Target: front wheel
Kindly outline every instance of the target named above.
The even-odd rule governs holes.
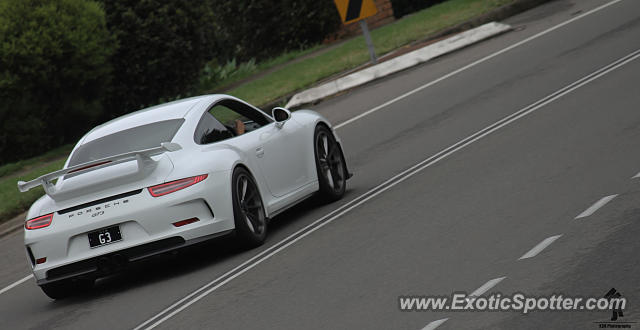
[[[267,226],[266,221],[266,217],[262,200],[256,183],[248,171],[241,167],[239,167],[234,170],[232,178],[232,190],[234,219],[237,235],[245,246],[254,247],[263,244],[266,237]]]
[[[335,139],[332,133],[324,126],[321,125],[316,127],[314,138],[314,147],[317,173],[320,187],[319,192],[320,197],[327,202],[331,202],[340,199],[345,194],[347,175],[346,163],[340,146]]]

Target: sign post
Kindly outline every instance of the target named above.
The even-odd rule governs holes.
[[[363,32],[364,37],[368,48],[372,64],[376,64],[377,63],[377,59],[374,48],[366,21],[364,19],[359,21],[359,23]]]
[[[377,13],[377,9],[373,1],[374,0],[333,0],[336,6],[343,22],[344,25],[357,21],[359,21],[369,52],[372,63],[377,63],[375,52],[371,37],[365,18],[375,15]]]

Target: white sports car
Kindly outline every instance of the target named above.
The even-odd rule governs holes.
[[[258,246],[265,240],[268,219],[315,193],[327,201],[335,201],[343,196],[349,176],[340,141],[328,121],[316,112],[303,110],[292,113],[283,108],[274,108],[271,116],[241,100],[228,95],[206,95],[177,101],[145,109],[117,118],[95,128],[81,138],[71,153],[63,169],[42,176],[32,181],[17,183],[21,192],[43,185],[46,194],[31,206],[25,224],[25,240],[26,252],[38,284],[49,297],[56,299],[93,286],[95,279],[118,271],[131,262],[232,232],[247,246]]]

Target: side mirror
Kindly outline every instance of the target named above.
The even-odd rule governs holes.
[[[287,109],[281,107],[277,107],[272,110],[272,117],[275,119],[277,128],[281,128],[284,124],[285,122],[291,118],[291,112]]]

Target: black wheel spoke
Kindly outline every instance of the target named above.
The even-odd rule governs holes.
[[[246,196],[245,197],[244,202],[253,201],[255,196],[256,196],[256,192],[255,189],[250,189]]]
[[[253,223],[248,215],[249,214],[244,213],[245,221],[247,224],[247,225],[251,232],[256,232],[256,229]]]
[[[326,134],[324,134],[322,135],[323,153],[324,151],[323,155],[325,156],[325,159],[328,158],[329,152],[329,143],[328,138]]]
[[[249,212],[247,212],[246,215],[248,220],[252,223],[254,230],[254,232],[258,233],[261,232],[262,227],[262,223],[259,221],[258,220],[255,215]]]
[[[253,201],[255,202],[248,204],[246,204],[247,209],[260,209],[262,207],[261,203]]]
[[[337,167],[333,167],[333,165],[331,168],[332,176],[334,179],[334,186],[336,182],[341,182],[343,178],[339,171]]]
[[[331,181],[330,187],[336,190],[341,189],[344,183],[343,181],[344,177],[342,171],[343,166],[343,162],[341,156],[338,152],[338,148],[334,140],[328,145],[329,151],[327,158],[327,163],[328,171],[330,174],[330,178],[327,174],[327,180]]]
[[[333,158],[335,153],[337,149],[335,146],[335,143],[332,143],[329,148],[329,152],[327,156],[327,159],[331,159]]]
[[[247,180],[244,176],[240,176],[238,179],[237,184],[237,191],[238,199],[241,203],[245,200],[245,196],[248,184]]]

